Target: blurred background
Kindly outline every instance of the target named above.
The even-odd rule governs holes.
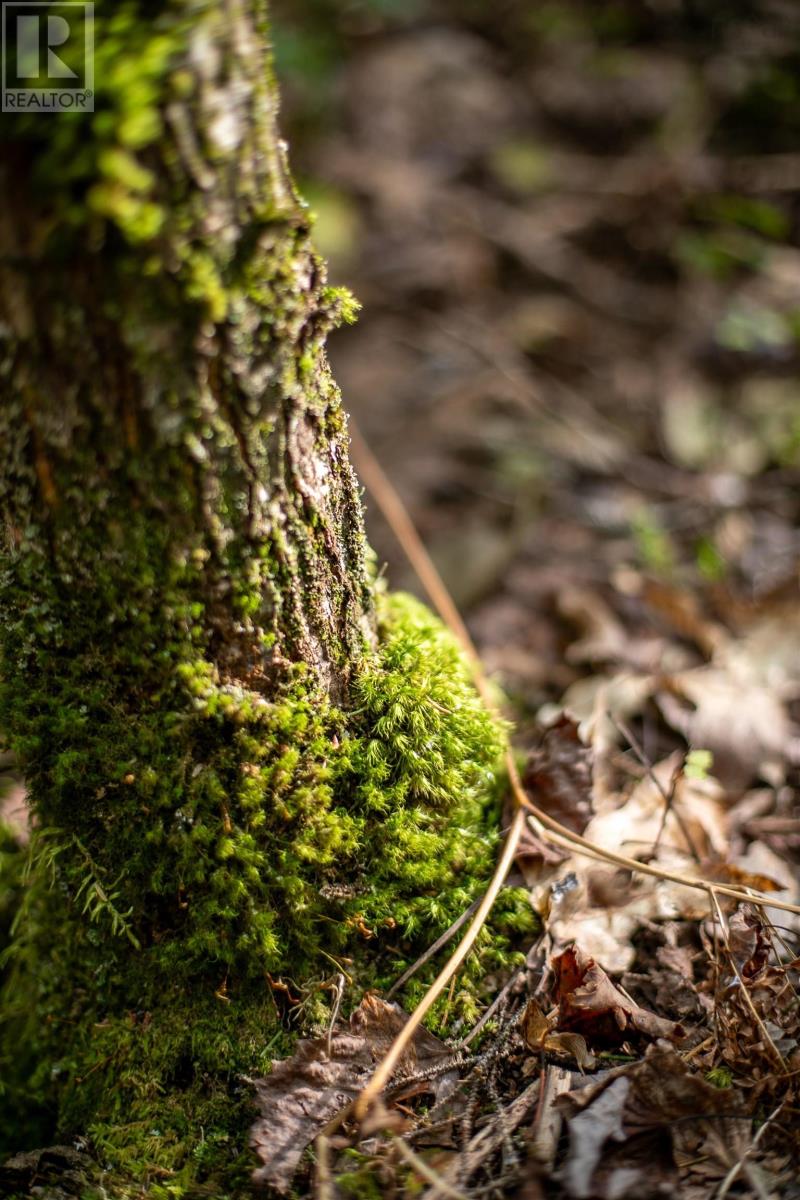
[[[563,0],[274,0],[275,43],[293,166],[317,219],[317,240],[336,282],[349,285],[364,306],[358,325],[334,335],[330,352],[347,407],[400,492],[475,635],[489,668],[498,672],[523,712],[557,698],[604,660],[653,671],[671,645],[698,662],[711,651],[718,622],[733,630],[794,596],[797,585],[800,489],[800,249],[800,6],[793,0],[736,3]],[[394,586],[416,587],[400,552],[367,496],[370,538]]]

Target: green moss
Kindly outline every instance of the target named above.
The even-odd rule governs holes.
[[[333,320],[336,326],[340,323],[351,324],[356,323],[361,304],[349,289],[342,286],[330,287],[326,289],[325,300],[334,314]]]
[[[384,1194],[380,1179],[375,1172],[376,1160],[353,1149],[347,1149],[343,1157],[349,1161],[350,1169],[336,1176],[336,1187],[339,1192],[352,1200],[381,1200]]]
[[[706,1075],[706,1080],[722,1090],[732,1086],[733,1076],[729,1068],[723,1065],[721,1065],[711,1069]]]
[[[140,713],[116,720],[114,700],[97,681],[78,706],[54,692],[49,703],[3,692],[2,718],[23,754],[49,736],[54,747],[47,778],[50,817],[63,811],[66,823],[40,829],[32,843],[30,879],[5,987],[1,1074],[12,1083],[5,1102],[16,1114],[29,1109],[34,1130],[55,1110],[58,1136],[88,1132],[96,1151],[121,1178],[183,1186],[200,1179],[236,1191],[231,1180],[248,1171],[244,1132],[251,1117],[241,1075],[256,1075],[291,1044],[287,1031],[325,1022],[331,973],[345,971],[353,1003],[364,988],[388,983],[471,903],[491,872],[496,850],[496,775],[504,732],[482,707],[456,643],[433,616],[410,596],[381,598],[380,645],[356,674],[347,711],[332,706],[297,674],[277,700],[221,681],[215,668],[199,656],[181,663],[171,715]],[[511,963],[514,932],[532,925],[528,901],[508,892],[491,930],[484,933],[447,1011],[437,1010],[449,1026],[474,1020],[486,972]],[[78,795],[95,797],[79,837],[71,807]],[[414,981],[406,997],[411,1005],[430,974]]]

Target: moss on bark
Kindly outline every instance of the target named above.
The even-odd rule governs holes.
[[[263,1070],[295,1026],[321,1018],[331,975],[342,969],[356,990],[393,976],[470,903],[493,861],[494,779],[503,732],[481,706],[455,644],[424,608],[410,599],[377,597],[366,566],[362,517],[340,401],[325,359],[326,332],[354,310],[350,297],[330,288],[309,240],[309,218],[291,187],[278,134],[263,10],[257,0],[98,3],[96,114],[14,119],[0,163],[11,200],[0,221],[0,509],[5,523],[0,565],[0,724],[24,768],[36,821],[14,937],[5,961],[0,1063],[10,1151],[25,1138],[20,1112],[30,1111],[29,1137],[43,1136],[42,1116],[63,1134],[86,1133],[114,1179],[176,1195],[209,1178],[217,1195],[236,1192],[246,1171],[247,1092],[238,1077]],[[512,897],[471,977],[508,954],[503,933],[530,916]],[[470,1017],[474,985],[459,1000],[461,1017]]]
[[[28,886],[6,968],[2,1064],[11,1150],[25,1133],[19,1115],[28,1114],[29,1138],[43,1135],[42,1113],[53,1119],[59,1136],[87,1135],[121,1195],[167,1178],[173,1195],[200,1178],[233,1195],[249,1172],[244,1132],[252,1116],[242,1075],[261,1074],[291,1043],[292,1030],[325,1022],[331,978],[341,969],[351,981],[351,995],[394,979],[417,948],[428,943],[470,904],[491,869],[496,841],[496,768],[502,735],[472,689],[467,668],[453,640],[423,606],[407,596],[380,598],[379,642],[354,674],[346,713],[302,680],[273,701],[218,684],[211,669],[193,671],[174,722],[158,710],[164,738],[155,735],[151,715],[128,711],[125,722],[99,728],[88,752],[72,735],[48,773],[48,786],[74,798],[91,770],[105,771],[106,829],[93,817],[39,828],[31,842]],[[466,972],[448,1017],[457,1024],[474,1019],[481,979],[488,969],[509,963],[514,932],[530,926],[530,911],[523,898],[510,893]],[[7,726],[28,731],[15,742],[26,763],[42,762],[41,745],[57,715],[44,683],[22,693],[5,684],[3,710]]]

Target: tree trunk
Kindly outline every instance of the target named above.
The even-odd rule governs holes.
[[[182,29],[182,5],[163,5],[164,64],[154,107],[119,119],[128,106],[124,93],[107,97],[116,110],[106,137],[39,120],[33,137],[7,155],[4,170],[2,318],[10,331],[3,344],[2,500],[9,540],[41,578],[67,580],[72,605],[93,617],[102,608],[133,623],[172,604],[171,629],[159,619],[157,657],[164,644],[186,636],[214,662],[225,681],[269,692],[285,663],[303,661],[331,695],[340,698],[370,636],[371,606],[365,573],[363,524],[339,399],[324,357],[325,335],[352,302],[345,293],[326,287],[324,268],[309,246],[309,217],[294,193],[276,128],[276,103],[257,3],[232,0],[194,9],[191,25]],[[112,16],[98,28],[99,49],[115,23]],[[68,165],[68,152],[87,158],[75,173]],[[127,39],[121,38],[119,68],[128,63]],[[139,79],[129,85],[137,102]]]
[[[484,817],[499,733],[478,704],[457,651],[426,611],[408,602],[375,601],[366,566],[362,517],[339,397],[324,355],[326,333],[356,307],[346,291],[330,288],[309,242],[309,220],[286,171],[260,0],[145,4],[121,8],[98,2],[95,115],[3,117],[11,135],[1,153],[4,201],[0,222],[0,504],[3,520],[0,722],[24,768],[36,826],[5,991],[8,1016],[0,1072],[12,1079],[12,1109],[30,1100],[38,1116],[8,1144],[45,1136],[52,1111],[62,1133],[92,1129],[96,1147],[126,1178],[161,1169],[230,1180],[242,1166],[244,1098],[231,1098],[235,1073],[265,1068],[288,1003],[311,1020],[324,1007],[326,978],[340,971],[368,983],[400,968],[415,938],[429,938],[468,904],[492,858]]]

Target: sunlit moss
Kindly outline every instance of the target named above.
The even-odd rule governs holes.
[[[334,707],[299,677],[274,701],[220,681],[213,665],[199,658],[178,664],[171,715],[143,713],[114,722],[112,696],[94,694],[91,707],[3,693],[5,727],[24,728],[18,751],[49,735],[59,744],[46,785],[62,794],[64,811],[87,790],[105,812],[105,838],[96,845],[75,835],[76,823],[40,830],[34,839],[27,895],[7,967],[2,1065],[10,1110],[30,1113],[30,1129],[40,1131],[42,1111],[54,1116],[59,1136],[88,1132],[97,1151],[122,1176],[140,1180],[153,1171],[166,1172],[176,1185],[197,1177],[230,1179],[246,1165],[247,1092],[236,1078],[266,1070],[271,1057],[289,1048],[291,1025],[278,1015],[286,992],[273,993],[269,980],[282,980],[301,1004],[297,1027],[325,1020],[329,994],[324,985],[339,965],[351,979],[350,995],[391,980],[472,902],[491,871],[497,839],[496,781],[503,731],[486,712],[470,682],[468,669],[452,638],[422,605],[407,596],[381,598],[381,642],[358,671],[347,712]],[[511,892],[468,965],[446,1019],[470,1022],[478,1011],[481,979],[493,968],[511,963],[513,935],[533,925],[525,896]],[[409,986],[407,1003],[416,1001],[427,976]],[[73,748],[91,737],[91,759]],[[96,724],[99,709],[106,711],[102,735]]]

